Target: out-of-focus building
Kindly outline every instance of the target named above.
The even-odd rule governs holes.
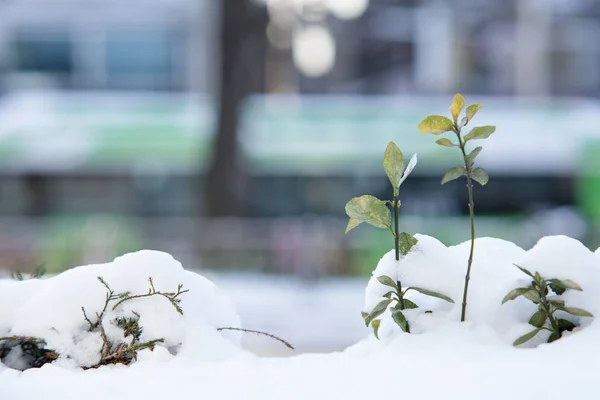
[[[70,0],[42,1],[3,0],[0,4],[0,66],[2,73],[1,86],[5,91],[27,88],[52,88],[70,90],[144,90],[209,92],[214,90],[215,62],[215,33],[219,7],[216,1],[169,0],[129,1],[102,0],[93,2],[85,2]]]
[[[461,186],[440,188],[439,173],[452,164],[452,157],[415,130],[416,124],[428,113],[444,113],[454,90],[473,95],[467,101],[483,101],[482,121],[498,125],[498,136],[482,156],[493,178],[493,184],[478,191],[478,210],[485,214],[518,215],[580,203],[576,187],[581,153],[591,160],[599,105],[570,96],[596,97],[600,92],[600,51],[591,39],[600,31],[600,1],[483,0],[427,1],[359,0],[368,6],[350,18],[342,0],[252,0],[270,16],[261,39],[267,50],[261,65],[265,78],[241,109],[240,143],[252,184],[246,198],[254,220],[212,221],[202,220],[202,174],[207,164],[214,135],[220,2],[216,0],[84,1],[2,0],[0,8],[0,233],[0,255],[15,254],[14,266],[41,261],[68,266],[79,262],[106,260],[113,254],[142,247],[160,248],[176,254],[181,261],[206,265],[261,266],[301,272],[308,262],[313,269],[353,270],[340,260],[340,249],[388,248],[377,235],[343,239],[343,206],[349,198],[367,192],[384,196],[388,185],[379,165],[386,142],[395,139],[407,154],[419,152],[420,164],[404,187],[410,196],[402,200],[408,226],[457,242],[456,221],[451,217],[465,211],[466,196]],[[482,223],[485,235],[519,235],[515,241],[529,245],[541,233],[550,232],[567,219],[573,224],[573,236],[584,237],[585,230],[569,210],[555,218],[539,217],[534,228],[505,218]],[[587,212],[594,214],[593,195],[585,194]],[[308,214],[319,218],[295,219]]]

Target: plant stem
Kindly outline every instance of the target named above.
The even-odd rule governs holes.
[[[549,319],[554,332],[558,333],[559,337],[561,337],[562,336],[557,322],[553,315],[550,311],[550,306],[545,294],[544,293],[542,288],[541,287],[539,291],[540,297],[540,304],[541,302],[543,308]],[[534,281],[534,285],[539,286]]]
[[[469,256],[467,270],[465,277],[461,315],[461,322],[464,322],[466,318],[466,312],[468,292],[469,283],[474,251],[475,238],[474,215],[473,187],[471,177],[471,166],[469,166],[465,149],[465,144],[462,140],[459,129],[457,128],[456,132],[465,165],[469,203],[470,232],[471,238],[471,243]]]
[[[393,205],[394,215],[395,235],[394,233],[395,247],[395,257],[396,261],[398,261],[400,252],[399,251],[399,221],[398,223],[399,215],[399,194],[396,192],[394,195],[394,200]]]

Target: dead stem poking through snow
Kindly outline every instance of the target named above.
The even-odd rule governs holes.
[[[230,330],[235,331],[239,331],[247,333],[251,333],[259,335],[266,336],[270,338],[278,341],[282,343],[287,347],[293,350],[295,350],[295,348],[288,342],[283,339],[278,337],[275,335],[265,332],[254,330],[240,328],[228,327],[220,327],[222,328],[217,328],[217,331]]]

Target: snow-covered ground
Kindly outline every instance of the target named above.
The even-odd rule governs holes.
[[[311,281],[298,279],[265,275],[252,275],[206,274],[221,289],[230,296],[239,313],[244,327],[251,329],[265,330],[284,338],[294,345],[295,352],[271,340],[255,335],[244,335],[241,342],[244,347],[260,355],[294,355],[299,353],[340,351],[364,338],[370,332],[359,313],[364,303],[366,278],[342,278]]]
[[[583,292],[567,291],[563,297],[568,304],[600,316],[600,257],[568,237],[545,237],[528,252],[507,241],[487,238],[477,239],[466,323],[458,323],[468,243],[448,248],[430,236],[416,235],[420,243],[399,263],[390,252],[381,259],[365,291],[355,281],[312,285],[270,280],[266,283],[223,276],[213,277],[220,289],[201,276],[186,271],[165,253],[143,252],[122,257],[109,264],[81,267],[43,281],[0,281],[0,335],[43,335],[49,346],[71,357],[22,372],[0,365],[0,399],[143,399],[152,398],[287,399],[365,399],[406,397],[424,399],[597,399],[600,382],[600,325],[594,319],[563,315],[580,326],[554,343],[545,345],[543,333],[522,348],[513,348],[512,341],[532,328],[527,322],[537,307],[522,297],[501,306],[501,299],[512,289],[528,285],[528,278],[514,266],[513,262],[550,278],[571,279],[583,286]],[[120,316],[140,315],[139,323],[144,326],[143,341],[162,336],[166,340],[152,352],[143,349],[131,366],[113,365],[83,371],[74,365],[92,364],[101,344],[97,332],[90,332],[79,308],[97,311],[103,307],[105,290],[95,279],[99,274],[117,291],[145,292],[148,288],[147,276],[153,276],[157,291],[175,290],[178,282],[191,291],[180,296],[184,314],[179,316],[167,299],[158,296],[135,299],[109,310],[105,322],[107,335],[116,342],[121,339],[111,320]],[[403,334],[387,314],[383,314],[379,341],[361,323],[360,310],[370,311],[387,290],[375,278],[383,273],[408,285],[424,287],[453,297],[455,305],[416,293],[408,297],[423,308],[405,312],[414,334]],[[341,337],[330,342],[333,348],[359,338],[365,338],[344,351],[325,354],[306,353],[290,357],[261,357],[243,349],[237,332],[217,332],[218,326],[239,326],[240,320],[245,328],[272,331],[297,345],[300,351],[312,349],[325,338]]]

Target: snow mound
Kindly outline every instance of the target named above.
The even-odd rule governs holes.
[[[538,307],[523,297],[502,305],[503,297],[514,288],[528,286],[531,280],[517,268],[515,264],[541,274],[546,278],[571,279],[583,286],[583,292],[569,290],[562,296],[568,305],[583,308],[596,315],[600,315],[600,257],[576,240],[565,236],[543,237],[531,250],[525,251],[511,242],[492,238],[480,238],[475,240],[475,249],[468,294],[467,321],[474,326],[489,330],[502,342],[509,345],[518,337],[533,329],[528,321]],[[389,289],[376,279],[384,274],[402,283],[402,287],[415,286],[439,292],[453,298],[454,304],[412,291],[405,296],[419,305],[419,309],[404,311],[414,334],[446,329],[460,319],[461,307],[465,276],[470,249],[470,241],[449,248],[436,239],[425,235],[415,235],[419,243],[406,255],[396,262],[393,250],[384,255],[375,269],[366,289],[364,312],[371,312]],[[379,335],[383,340],[397,337],[402,331],[391,318],[389,310],[381,316]],[[568,319],[580,326],[573,333],[581,331],[592,323],[594,319],[574,317],[565,313],[556,313],[561,318]],[[544,332],[526,345],[532,347],[545,342]]]
[[[88,332],[90,325],[84,318],[82,306],[91,321],[96,321],[96,313],[102,312],[108,290],[99,282],[98,277],[102,278],[115,293],[147,294],[150,287],[148,277],[152,278],[155,289],[159,292],[176,292],[179,284],[189,291],[180,295],[183,315],[179,314],[169,300],[161,295],[129,300],[113,310],[114,300],[108,307],[102,324],[109,340],[114,343],[125,342],[123,330],[114,323],[120,317],[130,318],[139,315],[139,324],[143,329],[140,340],[144,342],[160,338],[164,339],[153,352],[141,349],[139,356],[144,359],[152,358],[163,359],[175,354],[185,354],[201,359],[219,359],[239,352],[240,333],[236,332],[217,332],[217,327],[240,327],[240,319],[231,301],[209,280],[197,274],[184,270],[181,264],[168,254],[162,252],[145,250],[119,257],[110,263],[76,267],[52,278],[22,281],[0,280],[0,337],[11,336],[30,336],[42,338],[47,342],[46,348],[55,350],[61,356],[54,364],[71,367],[90,367],[98,362],[103,341],[99,331]]]

